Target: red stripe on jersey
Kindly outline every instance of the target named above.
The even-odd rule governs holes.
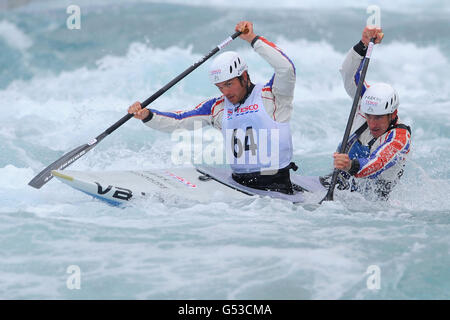
[[[258,38],[270,46],[274,48],[278,49],[274,43],[269,41],[265,38],[261,36]]]
[[[408,141],[408,131],[405,129],[398,128],[394,130],[394,136],[391,142],[387,143],[378,153],[376,158],[370,162],[368,166],[356,174],[355,177],[360,178],[366,177],[371,175],[375,173],[381,169],[386,165],[392,160],[393,160],[398,153],[404,148]],[[386,134],[386,140],[389,136],[389,134]]]
[[[220,104],[224,102],[224,98],[221,98],[217,100],[214,104],[211,109],[211,116],[212,114],[214,118],[215,117],[214,114],[215,107]],[[219,112],[220,114],[220,111]]]

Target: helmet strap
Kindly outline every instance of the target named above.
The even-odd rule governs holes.
[[[396,109],[391,115],[391,121],[387,130],[386,131],[386,132],[390,130],[397,125],[398,120],[397,111]]]
[[[395,110],[392,114],[393,114],[393,118],[397,119],[399,117],[397,115],[398,111],[399,110]]]
[[[397,110],[395,110],[391,115],[391,125],[395,125],[398,121]]]
[[[246,93],[244,97],[239,101],[239,104],[241,104],[245,102],[245,101],[251,93],[254,87],[254,85],[255,84],[251,83],[250,78],[248,74],[248,72],[246,72],[247,76],[247,78],[244,85],[244,74],[240,75],[238,78],[241,84],[241,86],[245,87],[246,91]]]

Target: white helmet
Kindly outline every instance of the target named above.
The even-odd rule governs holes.
[[[375,115],[381,115],[390,114],[396,111],[399,105],[399,99],[398,95],[396,91],[391,85],[384,83],[377,83],[370,86],[365,92],[362,98],[361,105],[361,110],[363,113]]]
[[[214,59],[210,68],[209,72],[209,76],[212,83],[216,84],[242,75],[244,71],[248,69],[246,64],[242,58],[234,51],[228,51],[221,54]]]

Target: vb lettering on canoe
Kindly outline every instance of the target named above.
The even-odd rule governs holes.
[[[131,199],[133,195],[131,190],[125,188],[115,187],[111,185],[108,185],[105,189],[100,183],[96,182],[95,183],[97,186],[97,193],[100,195],[106,195],[112,193],[112,197],[118,199],[127,201]]]

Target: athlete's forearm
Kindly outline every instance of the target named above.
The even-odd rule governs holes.
[[[149,109],[152,113],[152,117],[142,120],[146,125],[154,129],[167,132],[171,132],[177,129],[182,129],[193,130],[201,126],[212,125],[216,117],[217,109],[218,105],[222,103],[224,99],[217,98],[213,98],[197,105],[194,109],[185,111],[174,111],[164,112],[153,109]]]
[[[278,48],[272,43],[262,37],[258,37],[252,44],[256,51],[263,58],[273,67],[275,72],[269,82],[264,86],[262,94],[265,107],[268,114],[274,121],[281,122],[287,122],[290,120],[293,108],[293,100],[295,87],[296,75],[295,67],[290,59]]]
[[[351,99],[354,99],[357,89],[359,78],[359,70],[362,66],[362,61],[367,50],[361,42],[360,42],[349,50],[339,71],[340,71],[343,81],[345,90]],[[364,116],[361,112],[359,106],[358,108],[353,121],[353,125],[351,131],[352,133],[364,124],[366,120]],[[366,92],[365,91],[365,85],[363,85],[363,89],[362,93]]]
[[[344,87],[348,95],[353,99],[357,89],[357,83],[355,80],[355,76],[359,68],[364,57],[365,56],[360,54],[363,53],[359,44],[358,44],[351,48],[348,52],[339,71],[340,71],[344,83]]]
[[[270,64],[274,69],[275,75],[272,86],[272,90],[275,96],[280,95],[292,97],[294,96],[295,83],[296,79],[296,71],[292,62],[276,45],[262,37],[258,37],[256,41],[254,41],[252,45],[256,52]]]

